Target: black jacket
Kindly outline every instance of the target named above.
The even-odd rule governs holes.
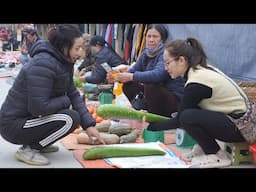
[[[81,121],[81,126],[85,129],[96,124],[94,120],[86,108],[80,96],[80,94],[74,85],[73,80],[73,64],[57,50],[53,48],[49,42],[44,40],[39,40],[31,48],[31,60],[25,65],[24,65],[16,78],[14,83],[9,92],[1,108],[1,120],[12,122],[13,119],[23,119],[25,121],[30,118],[52,114],[54,114],[63,109],[69,108],[71,103],[73,109],[80,113]]]
[[[123,59],[117,54],[107,47],[103,47],[95,56],[95,62],[92,67],[92,72],[91,76],[87,77],[86,78],[86,82],[96,84],[102,83],[106,83],[106,77],[107,71],[106,73],[105,69],[100,65],[105,62],[109,64],[111,67],[115,67],[121,64],[127,64],[125,60]]]

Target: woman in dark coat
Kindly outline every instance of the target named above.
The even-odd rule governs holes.
[[[101,36],[95,35],[97,36],[93,36],[90,42],[91,49],[92,53],[93,56],[94,54],[94,62],[92,65],[92,72],[90,76],[84,76],[85,71],[81,71],[80,74],[80,81],[90,83],[96,84],[107,83],[106,77],[107,73],[105,69],[100,65],[103,63],[107,63],[111,67],[116,67],[119,65],[123,64],[127,64],[127,62],[117,54],[113,48],[106,42],[102,36]]]
[[[3,138],[14,144],[23,145],[16,153],[16,159],[32,165],[47,165],[50,161],[41,153],[47,151],[54,151],[59,150],[51,145],[70,133],[80,124],[90,137],[94,136],[96,139],[100,140],[98,131],[94,127],[96,123],[88,111],[83,102],[78,91],[74,85],[73,80],[73,66],[75,62],[81,55],[83,39],[82,34],[76,25],[64,24],[56,27],[49,31],[48,40],[40,40],[34,43],[31,49],[31,60],[22,68],[8,94],[1,108],[0,115],[0,132]]]
[[[179,103],[183,95],[184,89],[184,82],[183,78],[172,79],[165,70],[164,63],[163,55],[164,49],[164,44],[168,38],[168,32],[163,24],[150,24],[147,29],[146,36],[146,47],[136,62],[128,71],[129,72],[118,73],[115,80],[123,83],[123,91],[132,105],[136,109],[144,109],[150,112],[169,117],[171,114],[177,111]],[[111,75],[108,74],[108,79],[110,82],[114,79],[111,79]]]

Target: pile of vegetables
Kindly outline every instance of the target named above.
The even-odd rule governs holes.
[[[101,122],[96,124],[95,128],[99,131],[100,135],[100,137],[104,140],[105,144],[111,144],[126,143],[130,143],[135,142],[139,135],[138,131],[133,129],[130,125],[126,124],[120,123],[111,124],[111,120],[104,120]],[[93,141],[89,139],[89,137],[85,131],[81,128],[80,128],[75,131],[76,134],[77,132],[77,143],[82,144],[97,145],[102,144],[97,140]]]
[[[133,129],[129,124],[116,123],[112,124],[110,120],[103,120],[104,119],[132,119],[141,121],[145,117],[145,122],[159,122],[164,121],[169,119],[169,117],[159,115],[127,108],[125,107],[113,104],[105,104],[95,107],[88,107],[89,112],[93,115],[94,114],[102,118],[101,122],[97,122],[96,129],[100,132],[100,136],[106,144],[110,144],[127,143],[136,142],[136,140],[139,135],[138,131]],[[110,146],[95,146],[91,148],[83,153],[83,159],[88,160],[100,159],[104,158],[113,157],[131,157],[135,156],[158,155],[163,155],[166,153],[160,149],[138,148],[132,147]],[[77,142],[83,144],[93,144],[91,145],[101,144],[98,140],[92,141],[88,136],[84,130],[80,131],[77,136]]]

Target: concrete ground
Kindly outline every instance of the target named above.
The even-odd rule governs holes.
[[[45,154],[45,156],[49,159],[51,163],[49,165],[45,166],[34,166],[28,165],[19,161],[15,159],[15,153],[21,145],[15,145],[10,143],[6,141],[0,136],[0,168],[82,168],[82,167],[78,161],[73,157],[72,151],[70,151],[65,148],[64,147],[60,141],[55,143],[55,144],[59,146],[60,150],[58,152]],[[0,78],[0,107],[4,100],[9,89],[13,81],[13,80],[12,76],[8,78]],[[252,164],[242,164],[244,165],[234,166],[230,166],[230,168],[255,168],[256,166]],[[185,149],[180,148],[177,148],[180,150],[187,151],[190,149],[184,148]],[[175,145],[172,146],[176,147]]]
[[[45,166],[36,166],[28,165],[24,163],[17,160],[16,160],[15,156],[15,152],[17,151],[20,146],[11,144],[11,143],[6,142],[1,136],[0,141],[1,145],[0,146],[0,168],[82,168],[82,167],[79,162],[75,160],[73,156],[71,151],[65,149],[61,143],[59,142],[55,143],[61,148],[58,152],[45,154],[45,156],[49,159],[51,163],[49,165]]]

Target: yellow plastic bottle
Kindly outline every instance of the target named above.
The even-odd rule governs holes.
[[[116,97],[122,94],[124,92],[122,90],[123,84],[119,82],[115,82],[114,84],[113,93]]]

